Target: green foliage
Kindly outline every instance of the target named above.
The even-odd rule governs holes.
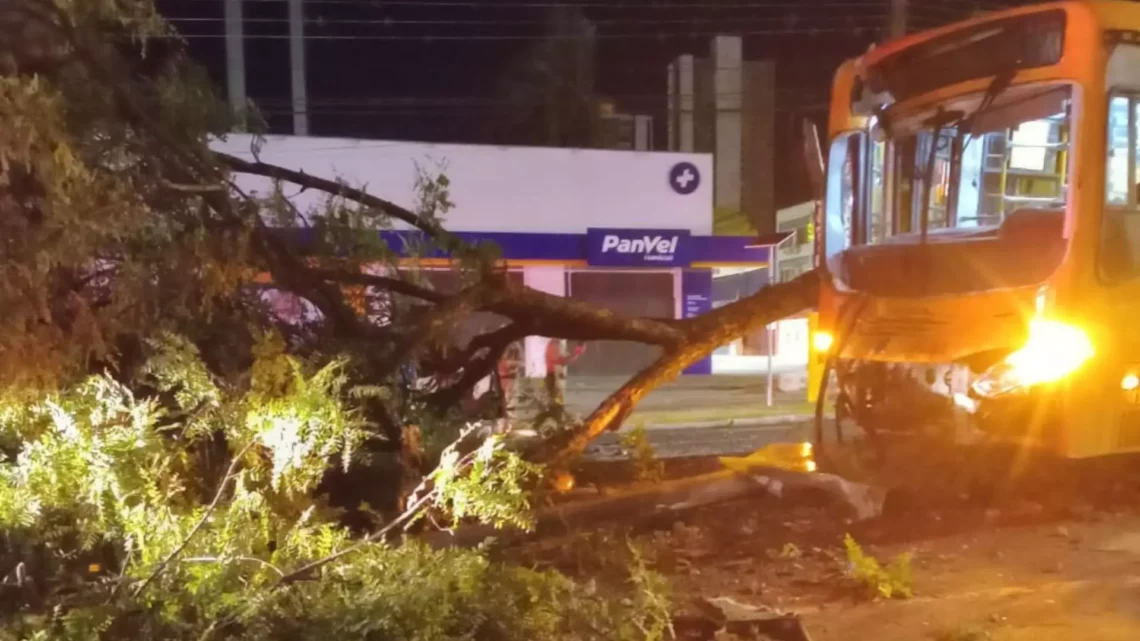
[[[620,592],[579,585],[565,577],[494,563],[481,551],[435,550],[378,536],[362,540],[349,529],[332,487],[365,458],[395,457],[402,428],[438,419],[441,434],[462,424],[429,409],[428,393],[401,382],[394,370],[435,347],[436,336],[405,349],[430,304],[380,291],[359,307],[337,279],[376,266],[411,281],[375,231],[393,227],[391,211],[334,194],[308,211],[296,211],[281,183],[254,197],[236,186],[227,163],[207,147],[236,121],[149,0],[13,0],[0,24],[0,238],[0,553],[0,639],[295,639],[339,635],[347,639],[660,639],[666,614],[658,580],[640,567]],[[422,507],[451,519],[528,527],[531,521],[525,485],[538,472],[492,439],[462,456],[453,448],[421,487]],[[460,285],[486,274],[496,254],[443,231],[425,242],[458,256]],[[414,212],[429,229],[440,224],[452,206],[447,176],[419,171],[420,202]],[[321,320],[293,325],[273,315],[262,298],[264,276],[320,311]],[[387,499],[400,484],[365,475],[363,484]],[[292,235],[266,232],[266,225],[306,229],[304,251]],[[400,459],[407,477],[424,472],[419,461]],[[387,514],[387,529],[406,523]]]
[[[539,477],[541,469],[504,449],[501,436],[495,435],[487,438],[475,452],[461,458],[455,446],[444,451],[439,465],[430,477],[434,483],[438,503],[451,514],[456,524],[462,519],[475,518],[500,528],[510,525],[529,530],[533,524],[529,511],[529,497],[523,489],[528,482]]]
[[[596,639],[660,639],[660,612],[642,598],[640,583],[634,583],[635,595],[625,604],[594,588],[581,586],[561,576],[493,563],[478,553],[467,551],[433,551],[417,543],[394,548],[374,547],[320,582],[302,583],[274,595],[268,612],[290,614],[262,617],[250,624],[246,639],[316,638],[438,640],[477,638],[525,641],[559,638]]]
[[[31,540],[65,558],[92,558],[98,548],[112,551],[108,572],[92,579],[73,569],[63,592],[52,593],[42,613],[57,612],[48,620],[36,614],[10,617],[0,638],[85,639],[118,638],[129,633],[144,638],[285,639],[337,634],[346,638],[458,639],[487,638],[661,639],[668,620],[660,579],[635,562],[627,597],[580,586],[565,577],[493,563],[478,551],[434,551],[412,541],[396,547],[382,542],[359,544],[321,570],[317,580],[281,581],[287,573],[348,549],[354,543],[333,512],[311,496],[315,484],[336,459],[346,464],[362,438],[339,361],[313,370],[264,342],[247,387],[224,385],[206,373],[191,343],[169,334],[149,342],[153,355],[141,372],[148,382],[178,399],[173,409],[152,398],[137,398],[126,385],[101,375],[28,407],[5,407],[0,433],[21,446],[15,456],[0,463],[0,530],[8,541]],[[455,523],[469,517],[497,525],[529,526],[528,498],[519,485],[537,475],[537,469],[505,451],[498,439],[489,439],[465,457],[450,448],[432,478],[431,506],[449,513]],[[213,486],[199,489],[193,461],[205,455],[217,435],[225,435],[229,464]],[[166,421],[180,408],[207,408],[217,431],[208,434],[195,423]],[[48,581],[50,573],[43,568],[35,580]]]
[[[901,554],[885,568],[873,556],[867,555],[850,534],[846,534],[844,540],[849,570],[852,577],[866,587],[871,595],[876,597],[905,599],[913,596],[913,587],[911,571],[911,556],[908,552]]]
[[[647,431],[644,425],[640,424],[620,436],[621,447],[628,452],[633,465],[635,480],[642,482],[655,482],[664,478],[664,463],[657,458],[656,452],[650,442]]]

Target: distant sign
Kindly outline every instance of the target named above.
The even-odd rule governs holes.
[[[669,179],[671,188],[677,193],[683,195],[688,195],[696,192],[699,187],[701,182],[701,178],[699,170],[693,163],[687,162],[681,162],[674,165],[669,172]]]
[[[684,270],[682,277],[682,315],[684,319],[692,319],[708,313],[713,309],[713,279],[712,272],[708,270]],[[690,375],[708,375],[712,373],[712,361],[711,356],[707,356],[685,369],[684,373]]]
[[[594,266],[653,267],[687,267],[691,261],[690,231],[686,230],[661,230],[592,228],[587,230],[587,263]]]

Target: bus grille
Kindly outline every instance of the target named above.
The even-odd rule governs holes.
[[[949,326],[947,322],[930,317],[917,316],[905,317],[895,316],[891,317],[873,319],[865,323],[860,323],[857,330],[858,334],[871,338],[892,337],[927,337],[943,335]]]

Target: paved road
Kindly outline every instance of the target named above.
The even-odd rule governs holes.
[[[729,427],[685,427],[652,429],[647,431],[650,442],[659,458],[672,458],[746,454],[776,442],[800,442],[811,439],[812,422],[808,419],[794,423],[740,425]],[[605,434],[600,437],[586,450],[585,457],[589,460],[601,461],[621,459],[627,457],[616,434]]]
[[[765,400],[767,383],[766,378],[759,376],[694,376],[682,378],[663,385],[646,395],[638,404],[635,412],[661,412],[723,408],[762,408]],[[572,378],[567,381],[566,398],[567,407],[573,412],[586,414],[627,381],[626,377],[583,377],[576,379]],[[777,392],[775,396],[776,403],[803,403],[806,392]]]

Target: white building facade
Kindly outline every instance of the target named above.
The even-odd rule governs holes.
[[[720,266],[766,267],[771,247],[757,246],[754,237],[713,237],[713,162],[709,154],[463,145],[443,145],[389,141],[276,136],[265,139],[255,154],[260,160],[318,176],[338,179],[414,212],[420,204],[419,178],[447,175],[453,209],[444,217],[447,228],[470,240],[496,242],[514,278],[540,291],[587,300],[626,314],[655,317],[691,318],[711,309],[713,267]],[[641,345],[608,343],[587,351],[575,366],[584,374],[624,374],[653,362],[657,349]],[[211,144],[215,149],[253,160],[253,137],[232,135]],[[544,375],[543,354],[546,340],[537,336],[526,341],[527,375]],[[327,196],[311,191],[283,194],[302,211],[321,206]],[[274,188],[268,179],[241,175],[239,185],[248,191],[267,194]],[[398,225],[394,231],[380,233],[397,252],[412,232]],[[713,374],[711,357],[689,369],[688,374]],[[444,273],[449,259],[443,256],[421,262]]]

